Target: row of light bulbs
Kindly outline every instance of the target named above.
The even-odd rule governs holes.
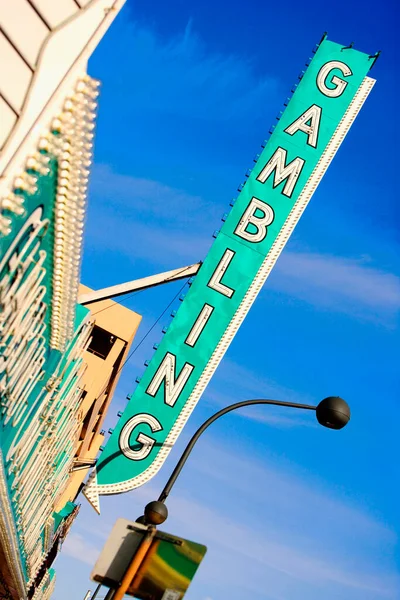
[[[75,364],[61,385],[62,389],[53,390],[55,402],[46,409],[38,408],[38,413],[48,414],[39,427],[43,434],[39,442],[38,452],[29,458],[19,449],[15,455],[16,463],[24,463],[24,470],[40,474],[41,492],[49,495],[49,502],[42,502],[39,494],[32,493],[32,479],[24,476],[16,477],[14,489],[17,524],[23,543],[30,578],[34,577],[43,560],[43,550],[38,543],[41,532],[49,521],[58,496],[67,483],[74,454],[78,429],[78,413],[80,404],[78,388],[82,360],[77,355],[74,344],[86,345],[87,332],[82,335],[74,336],[74,330],[82,248],[83,231],[89,170],[92,160],[95,114],[99,82],[85,75],[77,83],[74,91],[66,100],[62,111],[51,123],[50,132],[39,139],[36,152],[27,158],[24,171],[15,178],[11,191],[5,198],[0,199],[0,235],[9,235],[18,219],[25,214],[26,196],[37,193],[39,177],[48,175],[55,158],[57,171],[57,186],[52,223],[53,233],[53,274],[52,285],[50,346],[63,352],[71,345],[71,357]],[[68,419],[59,423],[61,407],[68,415]]]
[[[62,351],[73,334],[76,300],[78,291],[83,237],[83,226],[86,209],[86,199],[89,171],[92,160],[93,143],[97,102],[100,82],[85,74],[78,81],[72,94],[65,100],[62,112],[50,124],[51,133],[41,136],[38,145],[38,151],[27,159],[24,171],[15,178],[12,191],[5,197],[0,200],[0,235],[9,235],[12,230],[12,214],[22,217],[25,213],[25,194],[34,195],[37,191],[38,177],[49,173],[51,156],[57,157],[58,181],[54,217],[54,266],[51,335],[50,343],[52,347]]]
[[[63,111],[51,124],[55,146],[53,150],[58,159],[58,184],[55,208],[54,243],[54,262],[51,343],[52,347],[62,350],[73,333],[76,301],[79,283],[83,236],[83,228],[86,209],[86,195],[93,148],[93,133],[96,112],[99,82],[87,76],[77,82],[75,93],[66,100]]]
[[[59,367],[64,363],[63,373],[59,373],[60,387],[49,391],[42,412],[44,418],[42,426],[44,434],[35,450],[35,454],[29,461],[41,480],[41,493],[35,495],[31,477],[25,478],[26,464],[18,482],[14,508],[18,516],[17,526],[24,544],[24,553],[26,557],[30,580],[34,579],[43,561],[43,553],[37,554],[37,541],[52,517],[53,508],[69,479],[69,472],[73,461],[80,424],[77,416],[80,405],[80,378],[82,374],[82,353],[77,350],[86,347],[89,341],[91,330],[91,323],[87,319],[71,341],[66,352],[68,359],[65,363],[60,359]],[[46,502],[43,502],[43,494],[47,496]]]
[[[47,571],[41,582],[39,586],[36,590],[31,600],[50,600],[51,597],[54,591],[55,585],[55,576],[53,573],[53,577],[50,577],[50,573],[51,572]]]

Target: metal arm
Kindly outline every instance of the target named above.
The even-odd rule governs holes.
[[[262,404],[274,405],[309,410],[316,410],[317,406],[293,403],[267,399],[263,400],[259,399],[249,400],[236,403],[222,409],[213,415],[200,426],[187,445],[171,475],[161,493],[157,501],[164,503],[168,496],[194,446],[201,435],[212,423],[227,413],[242,407],[257,404],[261,405]]]
[[[83,294],[78,297],[78,303],[84,306],[97,301],[104,300],[119,296],[136,291],[142,290],[185,278],[196,275],[202,263],[199,262],[194,264],[158,274],[135,280]]]

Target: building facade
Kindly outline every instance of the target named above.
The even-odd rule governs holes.
[[[120,307],[112,307],[92,317],[90,310],[77,304],[79,287],[87,188],[91,162],[99,82],[87,74],[87,61],[122,6],[125,0],[15,0],[0,4],[0,277],[0,598],[45,600],[51,596],[54,583],[53,561],[78,511],[74,501],[85,473],[85,465],[93,462],[102,440],[101,425],[113,393],[119,373],[140,318]],[[116,324],[123,311],[124,327]]]
[[[123,366],[128,358],[132,342],[140,322],[141,318],[138,314],[111,300],[90,303],[91,319],[93,327],[89,344],[83,355],[85,366],[81,381],[82,391],[79,419],[81,425],[73,464],[67,487],[62,495],[56,508],[61,509],[68,501],[74,501],[81,488],[89,468],[93,465],[104,440],[103,423],[110,404]],[[87,286],[80,285],[80,293],[86,293],[92,291]]]

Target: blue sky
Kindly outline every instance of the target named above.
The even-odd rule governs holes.
[[[398,378],[400,283],[398,224],[399,211],[396,199],[396,85],[395,2],[357,2],[267,4],[260,1],[207,2],[128,2],[90,61],[89,73],[102,80],[94,169],[92,173],[82,278],[85,284],[98,288],[202,260],[236,190],[316,42],[326,30],[330,39],[370,53],[383,52],[370,75],[378,80],[371,94],[182,435],[159,474],[143,487],[122,496],[102,497],[102,515],[98,517],[82,498],[82,510],[56,564],[58,576],[55,600],[85,597],[94,561],[117,517],[136,518],[146,503],[157,496],[189,436],[206,417],[225,404],[256,396],[315,403],[327,395],[340,394],[352,407],[352,423],[339,433],[318,427],[310,414],[257,406],[228,416],[213,426],[201,440],[168,501],[170,516],[164,529],[208,545],[208,553],[188,593],[187,600],[393,600],[400,596],[399,553],[396,544],[399,531],[398,402]],[[143,366],[168,319],[168,312],[124,369],[107,422],[112,427]],[[124,304],[144,315],[138,342],[182,285],[171,284],[124,300]]]

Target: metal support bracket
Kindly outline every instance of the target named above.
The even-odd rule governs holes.
[[[146,289],[174,281],[180,280],[191,276],[196,275],[202,263],[199,262],[194,264],[180,268],[158,274],[135,280],[83,294],[78,297],[78,303],[84,306],[99,301],[117,297],[129,293]]]
[[[154,539],[158,539],[180,546],[183,544],[183,541],[172,536],[166,533],[157,530],[154,535]],[[129,525],[126,527],[130,530],[144,534],[152,526],[145,526]]]
[[[81,460],[79,459],[75,459],[72,466],[70,470],[70,472],[74,472],[76,471],[90,468],[96,465],[98,458],[93,458],[95,459],[85,459]]]

